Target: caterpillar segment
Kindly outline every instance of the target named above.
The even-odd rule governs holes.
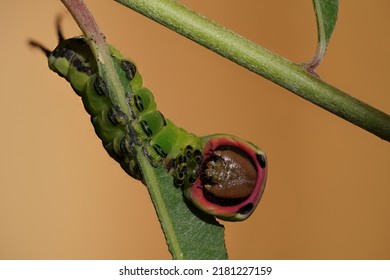
[[[98,61],[94,56],[85,38],[81,36],[65,40],[57,24],[59,44],[52,52],[33,40],[30,44],[42,50],[48,58],[49,68],[68,81],[74,90],[81,98],[97,134],[108,153],[131,176],[144,182],[142,172],[137,159],[136,146],[140,146],[143,155],[155,169],[162,165],[173,178],[174,184],[182,189],[185,197],[201,210],[223,220],[240,221],[247,219],[256,208],[264,191],[267,178],[268,165],[265,153],[253,144],[231,135],[217,134],[199,137],[177,126],[159,111],[152,92],[142,85],[142,78],[134,62],[122,56],[120,52],[111,45],[109,49],[121,82],[126,92],[126,98],[130,112],[123,112],[110,99],[111,94],[106,81],[98,75]]]

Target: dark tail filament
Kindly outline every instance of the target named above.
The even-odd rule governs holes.
[[[56,27],[58,39],[59,43],[60,42],[64,40],[64,37],[62,33],[61,27],[62,15],[58,15],[56,18]]]
[[[52,52],[41,44],[33,40],[29,40],[29,44],[33,47],[38,48],[42,51],[43,51],[47,58],[48,57],[49,57],[51,53]]]

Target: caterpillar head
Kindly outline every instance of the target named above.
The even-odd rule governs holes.
[[[203,154],[196,149],[186,148],[187,155],[183,160],[183,155],[179,156],[177,172],[175,177],[177,184],[182,185],[184,189],[184,193],[185,197],[201,210],[223,220],[236,221],[241,221],[246,219],[252,214],[260,200],[265,188],[268,168],[266,156],[264,152],[252,144],[233,136],[221,135],[214,135],[202,138],[203,146]]]

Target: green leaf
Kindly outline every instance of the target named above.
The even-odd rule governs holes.
[[[145,157],[140,156],[139,161],[144,175],[148,190],[153,202],[170,251],[174,259],[227,259],[227,254],[224,241],[224,227],[217,222],[215,218],[200,211],[191,204],[187,204],[184,200],[182,190],[174,186],[172,177],[166,171],[163,167],[153,168]],[[137,152],[142,155],[140,148]]]
[[[307,64],[306,68],[313,73],[316,67],[320,64],[324,56],[332,34],[334,30],[336,24],[338,11],[338,0],[313,0],[314,8],[317,22],[318,38],[317,49],[316,54],[311,62]]]

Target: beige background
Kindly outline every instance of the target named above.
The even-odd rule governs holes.
[[[227,248],[232,259],[390,259],[390,148],[389,144],[275,85],[112,1],[86,1],[109,41],[138,63],[146,86],[153,91],[161,111],[179,125],[198,134],[224,132],[238,135],[261,146],[268,153],[270,170],[267,189],[257,210],[249,220],[241,223],[225,223]],[[0,3],[1,18],[0,119],[0,259],[170,259],[169,253],[145,187],[125,174],[103,149],[78,98],[64,80],[48,70],[45,58],[26,44],[28,38],[35,38],[50,47],[57,45],[54,24],[55,15],[66,12],[60,1],[8,1]],[[338,24],[324,62],[317,71],[324,80],[388,113],[390,109],[389,79],[390,1],[341,1]],[[182,2],[267,48],[295,62],[309,61],[316,49],[316,30],[311,1],[240,1],[186,1]],[[68,15],[63,22],[65,35],[72,37],[81,33]]]

